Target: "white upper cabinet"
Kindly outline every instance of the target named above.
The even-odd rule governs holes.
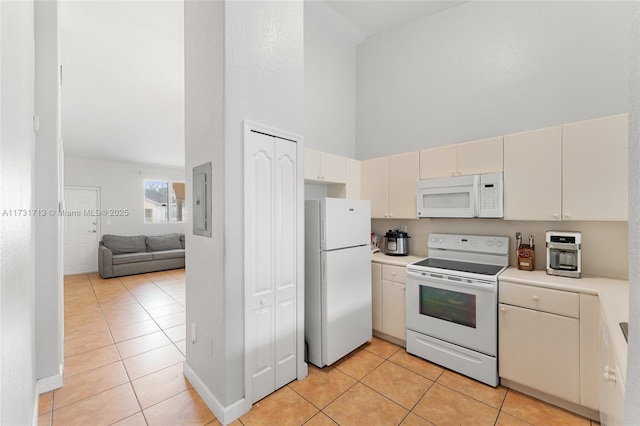
[[[599,220],[628,221],[628,113],[617,115],[563,125],[563,178],[562,182],[563,192],[563,220]]]
[[[407,153],[361,161],[361,198],[371,200],[371,218],[377,218],[416,219],[416,183],[419,177],[419,155],[417,151]]]
[[[346,175],[346,162],[347,158],[333,154],[327,153],[306,148],[305,151],[305,161],[304,176],[305,180],[310,181],[330,183],[338,183],[345,184],[347,180]]]
[[[388,217],[388,156],[361,161],[361,198],[370,200],[371,204],[371,218],[381,218]]]
[[[628,169],[627,161],[628,131],[627,113],[548,128],[504,136],[505,220],[570,220],[593,221],[626,221],[628,217],[627,207]]]
[[[320,161],[321,153],[322,152],[306,148],[304,150],[304,179],[313,181],[320,180],[321,173],[320,168]]]
[[[455,144],[433,148],[420,150],[419,157],[420,167],[420,171],[419,175],[420,179],[425,179],[455,176],[457,171],[456,150]]]
[[[562,130],[560,126],[504,136],[504,220],[557,220],[561,219],[562,203],[561,183],[562,179]]]
[[[388,157],[389,179],[388,195],[389,199],[388,213],[390,218],[416,219],[417,215],[416,196],[416,186],[419,179],[419,154],[416,150],[408,153],[396,155]]]
[[[503,137],[500,136],[481,140],[421,150],[420,155],[420,179],[424,179],[477,174],[499,172],[503,170]]]
[[[501,136],[471,142],[456,144],[457,160],[457,175],[467,175],[499,172],[503,171],[503,137]]]

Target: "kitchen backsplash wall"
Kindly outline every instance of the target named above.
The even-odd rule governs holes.
[[[372,232],[383,236],[388,230],[406,226],[409,237],[409,254],[419,256],[426,256],[428,233],[452,233],[478,235],[508,236],[510,240],[510,264],[516,267],[515,244],[515,232],[520,231],[523,236],[523,242],[527,243],[530,233],[535,238],[535,270],[545,270],[546,261],[545,232],[549,230],[578,231],[582,232],[582,270],[584,274],[619,279],[628,279],[628,222],[549,222],[527,221],[508,221],[497,219],[423,219],[409,220],[375,219],[372,222]]]

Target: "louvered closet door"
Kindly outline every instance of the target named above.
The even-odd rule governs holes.
[[[252,379],[252,400],[255,402],[296,378],[296,257],[297,225],[296,202],[297,182],[296,147],[295,143],[251,131],[245,164],[246,193],[245,198],[245,260],[247,264],[245,280],[247,287],[247,309],[251,310],[246,328],[248,344],[247,349],[252,359],[251,371]]]

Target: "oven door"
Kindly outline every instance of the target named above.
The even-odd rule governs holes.
[[[432,272],[419,272],[407,270],[406,277],[406,324],[408,329],[492,356],[497,355],[497,283],[488,281]]]

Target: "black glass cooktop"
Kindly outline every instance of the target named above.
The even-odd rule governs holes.
[[[490,265],[448,260],[432,258],[427,258],[412,264],[412,265],[425,267],[436,268],[451,271],[465,272],[490,276],[496,276],[503,268],[503,266]],[[446,271],[442,272],[446,274]]]

